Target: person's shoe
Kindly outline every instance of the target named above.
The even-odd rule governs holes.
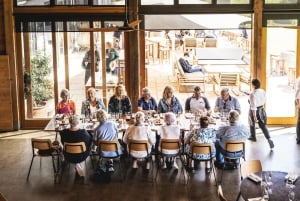
[[[173,167],[177,170],[178,170],[178,166],[176,162],[174,160]]]
[[[211,171],[211,168],[205,168],[206,175],[207,173],[208,175]]]
[[[268,139],[268,142],[271,150],[272,149],[274,148],[274,144],[272,140],[270,139]]]
[[[252,137],[252,136],[247,139],[254,142],[256,142],[256,137]]]

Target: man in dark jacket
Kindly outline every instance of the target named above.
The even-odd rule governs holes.
[[[187,60],[189,56],[189,53],[184,53],[184,58],[180,58],[179,61],[180,64],[182,68],[185,73],[201,72],[203,72],[202,68],[200,66],[196,65],[194,66],[190,65],[189,61]]]

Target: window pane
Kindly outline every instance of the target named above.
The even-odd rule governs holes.
[[[58,5],[88,5],[88,0],[56,0],[55,4]]]
[[[29,82],[24,82],[25,103],[26,118],[46,118],[52,116],[54,113],[54,95],[53,91],[54,89],[53,76],[52,45],[52,39],[51,33],[44,32],[40,33],[35,32],[29,34],[29,41],[30,57],[30,62],[29,66],[26,66],[24,70],[24,75],[29,75]]]
[[[269,117],[293,117],[295,114],[295,108],[291,105],[295,98],[295,91],[294,87],[296,75],[296,59],[297,51],[296,53],[297,35],[297,29],[281,28],[275,28],[267,28],[267,57],[266,59],[267,63],[266,67],[267,77],[267,84],[266,88],[267,94],[267,113]],[[282,38],[281,41],[277,39]],[[282,97],[284,98],[277,98]]]
[[[50,0],[41,0],[37,1],[23,0],[17,0],[17,6],[41,6],[50,5]]]
[[[217,4],[249,4],[250,2],[250,0],[217,0]]]
[[[93,0],[93,5],[125,5],[125,0]]]
[[[210,0],[201,0],[203,1],[195,0],[179,0],[179,4],[210,4],[213,2]]]
[[[297,0],[265,0],[265,4],[297,4]]]
[[[290,27],[295,26],[297,26],[297,19],[274,19],[270,20],[267,20],[267,26],[270,27],[280,27],[285,26],[283,27],[287,26],[286,27],[292,26]]]
[[[174,5],[174,4],[173,0],[141,0],[141,5]]]

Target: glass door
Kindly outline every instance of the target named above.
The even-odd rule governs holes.
[[[282,19],[278,19],[274,20],[268,20],[268,27],[266,31],[266,90],[267,94],[266,111],[268,115],[268,124],[293,124],[296,122],[294,102],[295,90],[295,84],[297,68],[296,62],[297,56],[297,43],[299,42],[297,39],[297,29],[293,25],[298,21],[291,19],[280,20]]]

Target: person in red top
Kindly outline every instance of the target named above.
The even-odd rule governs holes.
[[[57,104],[56,109],[56,113],[59,114],[76,114],[76,109],[75,102],[72,100],[70,100],[70,94],[68,90],[66,89],[62,89],[60,95],[60,97],[63,99]]]

